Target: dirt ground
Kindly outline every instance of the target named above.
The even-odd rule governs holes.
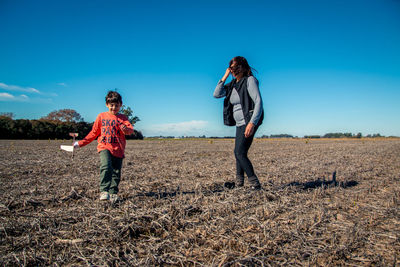
[[[248,187],[231,189],[224,188],[224,182],[234,179],[235,169],[232,140],[193,140],[156,140],[128,141],[120,186],[121,202],[114,205],[99,200],[99,157],[94,143],[77,151],[73,160],[70,153],[60,150],[59,146],[71,141],[0,141],[0,264],[29,266],[48,265],[141,266],[145,265],[202,266],[249,266],[276,265],[299,266],[307,265],[320,266],[400,266],[400,139],[357,139],[339,140],[271,139],[255,140],[249,154],[263,187],[263,191],[251,192]],[[335,173],[337,183],[331,182]]]

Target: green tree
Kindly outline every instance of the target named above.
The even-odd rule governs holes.
[[[0,112],[0,117],[4,117],[12,119],[14,118],[14,113],[10,112]]]
[[[24,139],[28,138],[28,133],[31,132],[32,126],[30,120],[22,119],[18,119],[20,120],[15,120],[12,127],[14,131],[13,132],[12,139]]]
[[[12,130],[13,125],[13,121],[11,118],[4,116],[0,116],[0,138],[3,139],[7,139],[11,138],[13,129]]]
[[[76,111],[72,109],[62,109],[54,111],[50,112],[47,116],[41,118],[41,120],[46,120],[64,122],[79,122],[83,121],[83,119],[80,114]]]
[[[43,139],[54,138],[54,132],[56,127],[56,123],[48,122],[50,121],[38,120],[31,120],[32,129],[31,130],[28,137],[30,138],[37,139]]]
[[[133,110],[128,106],[122,105],[121,110],[120,108],[120,113],[123,114],[128,117],[128,119],[133,126],[136,122],[140,121],[139,117],[135,116],[133,116]]]

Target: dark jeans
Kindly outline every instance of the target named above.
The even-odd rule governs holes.
[[[255,174],[253,166],[247,155],[254,138],[254,136],[258,128],[256,126],[252,136],[245,138],[244,132],[245,134],[246,125],[242,126],[236,127],[236,131],[235,146],[234,152],[236,159],[236,171],[237,181],[239,185],[243,185],[244,179],[244,172],[247,175],[249,182],[252,186],[256,186],[260,184],[258,179]]]
[[[121,171],[123,159],[116,157],[111,154],[109,150],[105,149],[105,150],[100,151],[100,192],[108,192],[111,194],[118,194],[118,186],[120,182],[121,176]]]

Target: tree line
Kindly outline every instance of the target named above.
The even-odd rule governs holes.
[[[85,122],[79,113],[72,109],[61,109],[49,113],[48,115],[37,120],[20,119],[14,120],[14,114],[9,112],[0,113],[0,139],[70,139],[69,133],[78,133],[78,139],[86,136],[91,131],[93,123]],[[385,137],[378,133],[365,135],[364,137],[361,133],[354,134],[350,133],[339,133],[328,133],[324,135],[307,135],[303,137],[308,139],[327,138],[360,138],[365,137],[370,138],[381,137]],[[133,125],[140,120],[137,116],[133,116],[133,112],[130,107],[122,106],[120,113],[125,114]],[[297,138],[299,137],[288,134],[274,134],[270,135],[264,135],[260,138]],[[143,140],[144,137],[140,131],[134,130],[134,134],[126,137],[128,139],[138,139]],[[235,137],[212,137],[210,138],[233,138]],[[174,138],[174,136],[170,136],[162,138]],[[199,136],[199,138],[205,138],[205,136]]]
[[[63,109],[49,113],[48,115],[37,120],[17,119],[13,120],[14,114],[9,112],[5,113],[0,113],[0,139],[70,139],[69,133],[78,133],[78,140],[84,137],[92,130],[93,122],[89,123],[84,121],[79,113],[71,109]],[[133,116],[133,111],[129,108],[123,107],[125,108],[121,108],[121,113],[127,115],[129,121],[133,124],[140,120],[137,116]],[[140,131],[134,130],[134,134],[126,137],[128,139],[143,139],[143,135]]]
[[[343,133],[337,132],[339,133],[328,133],[324,135],[306,135],[303,137],[309,139],[328,138],[360,138],[365,137],[369,138],[384,137],[386,137],[378,133],[376,134],[369,134],[365,136],[362,135],[362,133],[353,134],[351,133]],[[261,138],[297,138],[299,137],[288,134],[274,134],[269,136],[264,134]]]

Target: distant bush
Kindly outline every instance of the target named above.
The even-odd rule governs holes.
[[[323,136],[323,138],[362,138],[362,133],[358,132],[360,133],[355,134],[349,133],[328,133]]]
[[[322,136],[318,135],[305,135],[304,138],[309,139],[328,138],[359,138],[359,139],[363,137],[362,133],[360,132],[356,134],[348,133],[342,133],[339,132],[335,133],[328,133]],[[299,138],[288,134],[273,134],[269,136],[267,135],[262,135],[261,138]],[[369,134],[364,137],[370,138],[385,137],[378,133],[376,134]],[[390,136],[393,137],[397,137],[395,136]]]
[[[319,135],[306,135],[308,136],[304,136],[304,138],[313,139],[317,139],[322,137]]]
[[[352,137],[352,133],[328,133],[324,135],[323,138],[339,138]]]
[[[385,136],[383,136],[378,133],[376,134],[371,134],[373,135],[369,134],[365,137],[370,138],[383,137]]]
[[[141,131],[134,130],[134,134],[126,136],[126,139],[129,140],[134,140],[132,139],[139,140],[143,140],[144,138],[144,137]]]
[[[285,134],[274,134],[269,136],[271,137],[269,138],[293,138],[293,135]]]

